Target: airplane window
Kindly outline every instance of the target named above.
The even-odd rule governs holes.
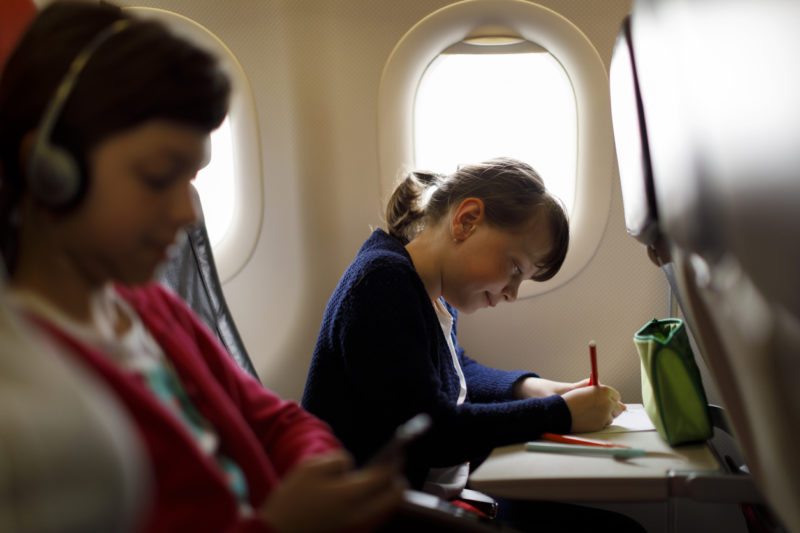
[[[124,7],[140,17],[154,18],[167,25],[175,32],[195,42],[217,56],[232,83],[230,107],[228,116],[221,126],[211,134],[211,158],[207,166],[199,172],[195,181],[201,200],[207,228],[214,252],[216,264],[222,282],[229,280],[245,265],[256,245],[263,218],[263,191],[260,142],[254,102],[249,82],[240,64],[229,48],[207,28],[180,14],[158,8],[142,7]]]
[[[230,172],[234,167],[233,147],[231,137],[230,119],[226,118],[219,128],[211,133],[211,158],[207,166],[199,171],[194,181],[195,186],[199,194],[204,213],[206,225],[212,247],[216,247],[223,239],[230,228],[234,213],[234,203],[236,182],[229,177],[236,172]]]
[[[417,89],[414,113],[414,138],[415,160],[418,167],[443,173],[453,172],[459,165],[488,159],[499,156],[508,156],[527,162],[539,172],[551,192],[560,198],[571,212],[574,199],[577,145],[575,96],[568,77],[563,68],[553,56],[542,49],[533,52],[505,53],[503,45],[482,46],[477,49],[500,48],[499,53],[443,52],[428,66]]]
[[[570,246],[562,268],[556,276],[545,282],[526,281],[520,287],[518,299],[541,295],[571,281],[592,260],[607,228],[616,169],[606,66],[589,39],[567,18],[539,4],[514,0],[473,0],[454,3],[431,13],[411,27],[393,49],[383,69],[378,96],[378,147],[380,194],[386,199],[405,170],[419,168],[448,173],[461,164],[499,156],[511,156],[527,162],[540,172],[550,190],[561,198],[570,213]]]

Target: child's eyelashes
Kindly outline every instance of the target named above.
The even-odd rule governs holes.
[[[155,172],[139,171],[139,179],[153,191],[161,191],[167,189],[173,184],[184,179],[193,180],[196,178],[197,173],[188,174],[175,172],[169,172],[165,173],[161,172]]]
[[[143,182],[150,188],[157,191],[167,189],[174,180],[173,175],[155,174],[141,173],[140,176]]]
[[[138,164],[133,165],[132,169],[140,181],[153,191],[161,191],[167,189],[174,184],[178,182],[193,180],[196,176],[198,172],[198,167],[180,159],[180,161],[172,159],[167,163],[163,161],[158,161],[152,164],[143,161]]]

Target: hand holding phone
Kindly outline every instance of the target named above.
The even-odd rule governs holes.
[[[432,420],[430,416],[424,413],[419,413],[401,425],[396,429],[393,437],[368,461],[367,465],[372,465],[390,462],[402,462],[407,445],[422,435],[429,429],[432,424]]]

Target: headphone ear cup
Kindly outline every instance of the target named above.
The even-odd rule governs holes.
[[[33,197],[42,204],[52,207],[62,207],[68,205],[76,199],[79,193],[81,184],[81,172],[79,166],[72,155],[65,149],[49,143],[43,143],[33,155],[35,161],[29,179],[29,190]]]
[[[106,27],[91,39],[70,63],[67,73],[56,88],[43,113],[28,166],[28,189],[33,198],[41,204],[58,208],[66,207],[78,200],[84,185],[81,169],[72,154],[65,149],[52,143],[50,139],[65,103],[74,89],[79,75],[93,55],[107,39],[120,32],[130,25],[132,21],[122,18]]]

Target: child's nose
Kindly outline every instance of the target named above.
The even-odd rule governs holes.
[[[518,289],[521,281],[514,281],[516,282],[511,282],[503,289],[502,294],[504,298],[508,303],[513,302],[517,299]]]
[[[185,183],[181,183],[176,186],[171,199],[170,212],[171,218],[174,223],[181,227],[188,225],[194,222],[197,218],[198,209],[194,202],[199,201],[194,193],[192,184],[188,181]]]

